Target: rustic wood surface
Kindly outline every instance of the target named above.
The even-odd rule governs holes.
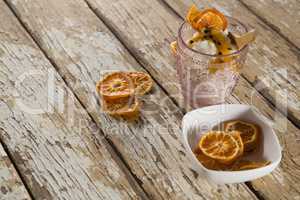
[[[46,58],[18,22],[6,5],[1,0],[0,5],[0,19],[1,38],[0,49],[1,55],[0,59],[1,67],[0,75],[1,95],[0,101],[1,117],[0,126],[1,140],[7,147],[13,161],[19,170],[34,199],[140,199],[129,183],[127,177],[122,170],[112,158],[110,153],[106,148],[107,144],[100,136],[100,131]],[[47,96],[49,91],[55,94],[54,99],[49,99],[52,95]],[[32,109],[40,109],[47,112],[39,114],[37,110]],[[36,74],[31,77],[21,78],[30,74]],[[52,89],[51,83],[55,84]],[[67,110],[72,112],[65,112]]]
[[[0,200],[13,199],[18,199],[29,200],[31,199],[27,191],[18,174],[11,161],[9,157],[6,153],[1,145],[0,146]]]
[[[167,84],[176,85],[176,79],[174,67],[174,61],[168,48],[168,38],[174,24],[180,24],[181,20],[171,13],[168,13],[164,6],[155,1],[147,1],[148,3],[133,0],[124,2],[119,1],[115,3],[111,4],[102,0],[89,0],[90,6],[105,22],[116,34],[119,38],[129,49],[138,60],[142,61],[143,65],[160,84],[165,87],[166,91],[177,99],[181,95],[177,92],[172,90]],[[299,194],[298,186],[292,189],[289,185],[299,185],[299,176],[294,174],[299,174],[299,151],[297,148],[299,137],[299,129],[266,102],[245,79],[241,79],[239,84],[234,91],[234,95],[238,98],[240,103],[257,104],[259,110],[273,121],[276,130],[282,144],[286,146],[284,153],[284,159],[280,168],[277,172],[258,181],[254,181],[251,183],[257,192],[266,198],[272,199],[278,196],[282,198],[297,197]],[[141,16],[142,11],[147,9],[147,13]],[[289,184],[282,184],[287,181]],[[164,20],[169,22],[165,24]],[[166,79],[171,82],[166,82]],[[177,30],[177,26],[174,30]]]
[[[146,192],[151,199],[210,199],[216,197],[227,199],[250,199],[255,197],[248,188],[243,185],[219,186],[207,182],[193,171],[182,144],[179,138],[180,133],[179,126],[182,115],[178,109],[157,85],[152,94],[144,99],[143,106],[143,113],[138,121],[129,123],[114,119],[100,112],[100,110],[95,92],[95,84],[100,79],[100,75],[110,70],[143,70],[140,66],[115,37],[87,7],[84,1],[71,1],[63,3],[57,0],[48,5],[48,1],[32,0],[25,3],[19,2],[15,4],[11,2],[12,7],[50,59],[57,67],[58,71],[73,90],[78,98],[101,128],[107,137],[118,151]],[[47,3],[49,10],[40,15],[41,10]]]
[[[245,0],[240,0],[250,11],[256,15],[284,38],[289,41],[291,45],[296,46],[299,50],[300,46],[300,34],[299,36],[300,28],[300,11],[299,13],[300,8],[298,0],[253,0],[249,1]]]
[[[214,6],[229,15],[241,17],[241,21],[257,26],[260,34],[252,49],[243,75],[228,102],[250,104],[267,117],[275,130],[284,149],[282,162],[274,172],[262,178],[248,183],[219,186],[209,182],[193,170],[180,139],[180,125],[184,110],[175,71],[175,61],[169,50],[169,42],[175,38],[183,16],[192,1],[158,0],[141,1],[137,0],[116,1],[102,0],[5,0],[10,9],[0,1],[0,99],[0,138],[7,147],[10,157],[5,157],[7,163],[12,162],[17,167],[19,174],[14,170],[13,166],[7,168],[14,174],[12,189],[22,192],[19,197],[31,199],[18,176],[20,175],[33,199],[281,199],[300,199],[300,170],[299,129],[295,126],[300,123],[299,88],[299,51],[291,43],[298,35],[293,31],[285,32],[282,21],[278,26],[283,32],[277,33],[271,22],[272,14],[266,14],[264,9],[246,1],[241,3],[233,0],[219,2],[209,1]],[[130,70],[147,71],[157,83],[151,93],[142,99],[143,104],[141,116],[137,120],[130,122],[110,117],[103,113],[95,89],[95,84],[103,74],[113,70]],[[55,83],[54,98],[52,100],[46,83],[52,75]],[[35,114],[24,111],[24,105],[48,111],[43,114]],[[26,72],[40,75],[19,83],[20,75]],[[285,12],[278,4],[273,5],[277,11]],[[291,27],[294,22],[287,20]],[[298,16],[291,12],[288,16]],[[26,103],[20,108],[20,102]],[[286,68],[287,76],[283,74]],[[296,1],[290,4],[297,5]]]

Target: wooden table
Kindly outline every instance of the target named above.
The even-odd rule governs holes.
[[[175,61],[169,50],[169,42],[173,40],[188,8],[193,0],[10,0],[0,1],[0,140],[0,200],[39,199],[176,199],[289,199],[300,200],[300,194],[300,59],[299,49],[300,45],[300,3],[296,0],[251,0],[195,1],[198,6],[210,4],[228,15],[234,16],[256,28],[259,34],[250,51],[243,74],[228,103],[240,103],[253,105],[271,121],[283,147],[283,159],[280,165],[273,173],[257,180],[243,184],[217,185],[209,182],[191,168],[191,163],[180,139],[180,124],[184,112],[175,69]],[[139,119],[131,123],[113,118],[101,112],[95,86],[101,75],[109,70],[128,70],[147,71],[155,81],[155,88],[144,100],[142,113]]]

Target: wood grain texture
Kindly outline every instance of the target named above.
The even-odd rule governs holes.
[[[242,75],[274,105],[284,113],[287,113],[290,119],[296,124],[300,124],[300,92],[299,88],[300,84],[300,52],[296,49],[292,47],[278,34],[249,11],[237,0],[215,1],[202,1],[182,0],[178,1],[174,0],[165,0],[165,2],[179,14],[184,19],[188,9],[194,2],[199,8],[204,7],[215,7],[228,16],[236,17],[245,24],[253,27],[257,30],[258,35],[255,41],[251,46],[247,59],[245,68]]]
[[[239,0],[256,15],[263,20],[277,32],[278,32],[285,38],[299,48],[300,48],[300,34],[299,36],[300,28],[300,2],[297,0],[254,0],[250,1],[244,0]]]
[[[180,126],[182,114],[163,91],[156,84],[151,94],[143,99],[142,113],[139,119],[130,123],[125,121],[112,118],[101,112],[98,101],[98,97],[95,93],[95,84],[100,79],[100,75],[111,70],[143,70],[123,46],[87,6],[84,1],[78,0],[66,1],[54,0],[50,1],[44,0],[27,0],[26,3],[22,1],[8,1],[22,21],[53,63],[55,63],[60,74],[61,74],[93,118],[98,124],[130,168],[150,199],[257,199],[243,184],[220,186],[210,183],[192,169],[192,164],[188,158],[180,138]]]
[[[35,199],[119,199],[140,199],[129,183],[125,174],[113,159],[106,148],[107,144],[101,135],[100,131],[46,58],[18,22],[6,5],[1,0],[0,5],[0,67],[0,138],[6,146],[22,177]],[[18,197],[14,199],[22,199]]]
[[[0,147],[0,200],[11,200],[16,199],[25,200],[29,200],[31,199],[26,189],[19,176],[10,159],[4,150],[1,144]]]
[[[119,1],[109,4],[108,1],[98,0],[89,0],[90,6],[107,25],[111,28],[118,37],[128,48],[132,53],[164,88],[171,95],[179,102],[181,96],[178,90],[173,90],[177,84],[174,59],[169,49],[168,39],[172,38],[172,34],[176,35],[176,31],[182,20],[172,13],[167,10],[164,4],[160,4],[160,1],[142,1],[135,0]],[[298,198],[300,193],[299,188],[299,176],[300,172],[299,163],[299,157],[300,153],[298,148],[299,142],[299,129],[293,125],[290,121],[277,110],[269,105],[263,97],[242,77],[233,94],[235,96],[229,98],[230,102],[234,102],[245,103],[253,105],[270,120],[284,148],[284,158],[279,168],[272,174],[251,183],[256,191],[267,199],[273,199],[277,198],[282,199]]]

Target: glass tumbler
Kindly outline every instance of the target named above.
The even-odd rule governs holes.
[[[190,48],[186,43],[193,35],[196,31],[185,21],[181,26],[178,33],[176,58],[177,64],[177,71],[185,105],[194,108],[224,103],[227,96],[229,96],[231,93],[238,80],[240,71],[245,61],[248,50],[248,44],[241,49],[231,54],[225,55],[215,55],[209,54]],[[227,16],[228,22],[228,31],[239,35],[247,32],[247,28],[237,20]],[[223,62],[216,62],[219,58]]]

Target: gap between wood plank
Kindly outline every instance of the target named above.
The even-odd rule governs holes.
[[[115,146],[106,136],[101,128],[102,127],[98,127],[101,133],[108,144],[104,147],[109,149],[112,157],[123,172],[127,179],[129,184],[131,185],[133,189],[139,197],[144,200],[145,199],[150,199],[148,194],[141,185],[140,182],[141,182],[134,174],[129,167],[128,163],[125,162],[125,160]],[[20,24],[32,39],[42,53],[54,68],[61,78],[64,83],[72,92],[77,101],[79,102],[80,106],[86,110],[86,108],[73,90],[69,85],[68,83],[64,78],[59,72],[58,68],[51,58],[50,58],[31,34],[30,32],[24,24],[19,18],[17,14],[16,14],[14,10],[6,0],[4,0],[5,3],[16,18]],[[13,166],[14,166],[31,198],[34,199],[32,194],[28,186],[24,180],[21,175],[22,175],[17,167],[17,166],[11,157],[12,157],[7,148],[4,144],[3,147],[12,162]],[[97,124],[89,112],[86,111],[87,115],[89,116],[96,126],[98,126]],[[1,139],[0,143],[2,143]]]
[[[16,171],[16,172],[20,179],[28,194],[31,199],[33,200],[35,199],[32,193],[23,177],[21,172],[19,170],[17,166],[12,158],[12,157],[7,147],[3,142],[1,138],[0,139],[0,146],[1,144],[5,152],[9,158],[12,164]]]
[[[248,83],[266,100],[265,102],[272,106],[274,109],[274,111],[278,111],[284,116],[296,127],[300,129],[300,120],[284,112],[280,107],[278,109],[271,100],[264,95],[264,93],[256,89],[254,84],[252,84],[242,73],[241,75],[246,81]],[[171,7],[168,3],[163,0],[156,0],[159,2],[166,5],[165,7],[169,9],[173,13],[181,19],[184,20],[178,12]],[[271,25],[266,21],[262,19],[259,16],[255,15],[250,9],[250,12],[256,16],[260,20],[268,26],[272,26],[272,23]],[[294,45],[292,46],[298,50],[298,49],[299,48]],[[270,28],[276,32],[278,32],[272,27]],[[288,44],[291,44],[289,43],[291,42],[287,41]],[[281,37],[282,37],[282,35],[278,33]],[[240,1],[242,0],[238,0]]]
[[[287,37],[280,31],[280,29],[271,23],[266,19],[262,16],[260,15],[253,9],[243,2],[243,0],[238,0],[242,5],[254,15],[260,20],[273,30],[288,43],[288,45],[292,46],[294,48],[299,52],[296,53],[299,53],[300,52],[300,48],[296,45]]]
[[[251,192],[255,194],[257,198],[261,200],[265,200],[265,198],[258,192],[260,191],[255,190],[253,187],[251,182],[245,182],[245,184],[249,189]]]

